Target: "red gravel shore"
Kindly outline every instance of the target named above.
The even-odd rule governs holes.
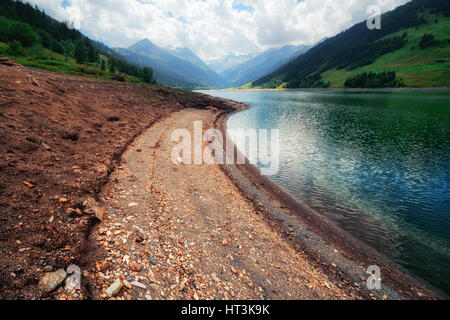
[[[216,127],[225,132],[227,115],[247,107],[242,104],[201,94],[160,87],[68,76],[35,69],[0,66],[0,139],[2,147],[0,157],[0,299],[405,299],[435,298],[433,293],[396,269],[376,253],[306,208],[257,172],[253,166],[174,166],[169,159],[171,147],[170,132],[180,127],[192,128],[193,121],[203,120],[206,128]],[[366,268],[371,264],[380,264],[387,284],[380,292],[365,289]],[[64,288],[65,271],[71,264],[81,268],[81,289],[67,292]]]

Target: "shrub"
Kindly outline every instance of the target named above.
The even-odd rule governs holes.
[[[7,42],[10,40],[10,28],[11,24],[10,20],[0,16],[0,41]]]
[[[419,48],[424,49],[428,47],[433,46],[438,44],[438,41],[436,41],[433,35],[425,33],[421,39],[420,43],[419,44]]]
[[[23,23],[19,22],[13,22],[11,25],[10,32],[9,32],[11,41],[12,40],[16,40],[20,41],[23,46],[26,47],[31,47],[32,45],[40,40],[39,37],[28,24]]]
[[[51,50],[59,54],[63,54],[65,53],[65,49],[64,48],[61,44],[61,43],[55,40],[54,41],[53,39],[52,44]]]
[[[20,54],[22,50],[22,46],[20,42],[16,40],[13,40],[13,41],[9,43],[9,52],[14,55],[18,55]]]
[[[148,83],[152,83],[153,81],[153,72],[151,68],[145,67],[144,67],[142,71],[143,75],[142,79],[143,77],[144,82]]]
[[[41,42],[44,47],[48,49],[51,49],[51,45],[52,45],[53,38],[48,32],[38,29],[37,31],[41,39]]]
[[[354,88],[391,88],[400,87],[404,85],[402,81],[396,80],[396,72],[395,71],[391,72],[384,72],[380,73],[366,72],[347,79],[343,87]]]

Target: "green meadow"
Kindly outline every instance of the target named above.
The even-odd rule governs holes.
[[[450,43],[447,41],[447,43],[423,49],[417,47],[425,33],[432,34],[436,40],[443,41],[450,39],[450,19],[442,16],[437,17],[430,15],[429,23],[421,26],[403,30],[389,36],[400,35],[406,31],[407,33],[408,43],[402,48],[396,51],[384,55],[376,60],[373,64],[365,66],[349,71],[344,69],[340,70],[335,69],[327,71],[322,74],[322,78],[325,83],[330,83],[330,87],[342,87],[347,78],[366,72],[373,72],[377,73],[385,71],[396,71],[398,78],[403,80],[404,84],[408,87],[439,87],[450,86],[450,62],[437,63],[438,60],[446,60],[450,59]],[[436,17],[439,21],[436,23]]]
[[[106,69],[105,71],[101,70],[101,59],[107,61],[106,57],[101,55],[98,63],[91,63],[87,62],[79,65],[74,58],[59,54],[45,48],[38,44],[28,48],[22,48],[19,54],[13,54],[9,48],[8,44],[0,42],[0,56],[6,56],[24,66],[38,68],[66,74],[99,78],[110,79],[112,75],[111,72]],[[130,82],[142,82],[141,79],[125,74],[120,73]]]

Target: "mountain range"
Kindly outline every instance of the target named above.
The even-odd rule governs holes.
[[[114,50],[122,57],[132,63],[142,67],[147,66],[153,69],[156,80],[163,85],[188,89],[211,88],[223,88],[242,85],[247,82],[258,78],[274,70],[294,58],[307,51],[309,47],[304,45],[298,46],[286,46],[279,48],[273,48],[261,53],[255,53],[244,55],[230,55],[223,58],[210,61],[207,65],[204,61],[188,48],[164,48],[157,45],[147,39],[144,39],[127,48],[115,48]]]
[[[234,87],[242,85],[250,81],[261,77],[275,70],[295,58],[306,52],[310,49],[310,46],[302,45],[296,46],[288,45],[280,48],[273,48],[266,51],[251,58],[250,59],[223,71],[220,73],[230,87]]]
[[[207,65],[216,72],[220,74],[222,72],[235,66],[245,62],[257,56],[258,54],[259,53],[240,54],[236,54],[232,53],[226,55],[222,57],[212,59],[206,62]]]
[[[153,43],[149,39],[144,39],[126,49],[122,48],[115,48],[115,50],[130,62],[140,66],[148,66],[152,68],[156,79],[160,84],[175,87],[179,87],[188,89],[201,88],[222,88],[227,86],[223,78],[207,66],[200,58],[187,48],[183,48],[171,49],[163,48]]]

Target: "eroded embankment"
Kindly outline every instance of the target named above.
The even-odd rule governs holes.
[[[0,65],[0,142],[2,147],[0,153],[0,299],[27,299],[53,297],[56,291],[48,293],[37,285],[47,271],[66,268],[71,264],[76,264],[84,270],[90,267],[98,254],[88,241],[90,231],[97,222],[102,211],[88,206],[95,204],[98,194],[109,180],[111,174],[120,162],[121,156],[127,146],[153,123],[185,107],[207,108],[213,106],[218,109],[233,110],[231,103],[199,94],[158,87],[69,76],[35,69]],[[83,287],[77,298],[89,297],[93,284],[83,277]],[[56,289],[61,291],[62,284]]]

